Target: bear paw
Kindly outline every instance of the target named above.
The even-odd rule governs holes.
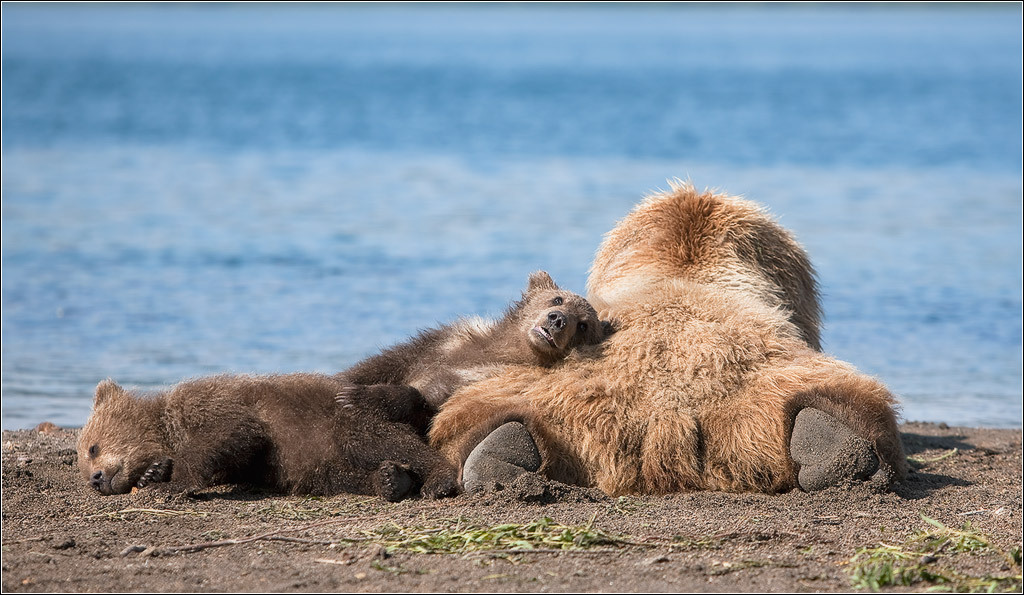
[[[485,490],[494,484],[509,485],[515,478],[524,473],[537,471],[541,464],[541,457],[535,442],[526,427],[521,422],[508,422],[493,431],[473,449],[463,466],[463,483],[466,490],[471,492]]]
[[[852,480],[860,481],[869,479],[879,468],[879,460],[873,450],[871,443],[858,436],[847,426],[835,418],[817,409],[805,408],[800,411],[795,419],[790,441],[790,452],[793,459],[799,465],[798,484],[805,491],[816,491]]]
[[[374,488],[378,496],[390,502],[397,502],[411,495],[415,488],[415,482],[411,471],[408,466],[392,461],[384,461],[374,475]]]
[[[352,409],[359,400],[362,399],[366,389],[364,386],[352,383],[346,381],[335,396],[335,400],[338,405],[344,409]]]
[[[170,481],[174,462],[170,459],[164,459],[151,464],[136,483],[136,487],[142,488],[151,483],[158,483]]]
[[[448,497],[453,497],[459,494],[461,490],[458,482],[457,475],[453,469],[447,470],[441,471],[436,471],[427,477],[420,491],[422,497],[429,499],[436,499]]]

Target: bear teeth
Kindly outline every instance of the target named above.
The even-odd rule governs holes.
[[[538,326],[533,330],[538,334],[552,347],[557,348],[556,344],[551,333],[545,328]]]

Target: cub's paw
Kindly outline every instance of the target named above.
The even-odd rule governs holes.
[[[355,383],[344,382],[342,387],[335,396],[336,403],[344,409],[350,409],[355,408],[358,401],[363,398],[366,391],[366,387]]]
[[[456,496],[462,492],[458,481],[457,473],[453,467],[448,469],[436,470],[428,476],[420,491],[422,497],[429,499],[437,499]]]
[[[524,473],[538,471],[542,462],[540,453],[532,436],[521,422],[509,422],[494,430],[472,450],[463,467],[463,483],[466,490],[470,492],[486,490],[496,484],[509,485],[515,478]]]
[[[390,502],[397,502],[415,494],[416,483],[414,475],[408,466],[392,461],[384,461],[378,468],[373,477],[374,488],[378,496]]]
[[[793,459],[800,467],[797,480],[800,487],[806,491],[816,491],[850,481],[866,481],[879,470],[879,460],[869,442],[858,436],[845,424],[818,409],[806,408],[799,412],[795,420],[790,442],[790,452]]]
[[[172,459],[164,459],[153,463],[149,466],[136,483],[134,487],[142,488],[150,484],[166,482],[170,481],[173,469],[173,463]]]

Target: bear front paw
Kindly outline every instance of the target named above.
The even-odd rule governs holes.
[[[335,396],[336,403],[344,409],[351,409],[355,407],[357,402],[361,399],[366,390],[366,386],[346,382]]]
[[[136,483],[136,487],[141,488],[149,484],[166,482],[170,481],[173,468],[173,461],[170,459],[163,459],[163,460],[152,463],[146,470]]]
[[[457,496],[461,491],[456,471],[453,469],[446,469],[442,471],[436,471],[430,475],[424,483],[421,489],[421,497],[429,499],[437,499]]]

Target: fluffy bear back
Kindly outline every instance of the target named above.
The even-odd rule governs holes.
[[[815,274],[807,254],[791,235],[764,212],[756,203],[725,195],[696,191],[692,184],[673,183],[669,192],[648,197],[606,235],[592,265],[588,281],[588,297],[603,316],[616,316],[617,310],[628,298],[662,283],[685,280],[712,286],[721,291],[750,296],[767,306],[783,308],[811,347],[820,349],[821,311]]]

